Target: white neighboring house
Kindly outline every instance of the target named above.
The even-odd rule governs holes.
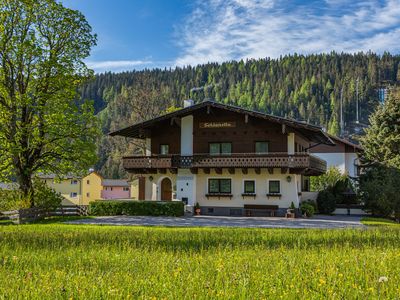
[[[332,135],[328,136],[335,142],[335,146],[321,144],[317,146],[310,148],[309,152],[327,162],[327,167],[336,166],[343,174],[347,174],[353,178],[357,178],[359,175],[358,168],[359,162],[358,153],[362,152],[362,147],[349,141]]]

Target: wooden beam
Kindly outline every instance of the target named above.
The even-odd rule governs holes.
[[[222,174],[222,168],[215,168],[215,172],[218,174]]]
[[[281,172],[282,174],[286,174],[288,170],[288,168],[281,168]]]
[[[228,172],[231,174],[235,174],[235,168],[228,168]]]
[[[285,134],[286,132],[286,124],[282,124],[282,134]]]
[[[246,168],[242,168],[242,173],[244,174],[248,174],[248,169]]]
[[[204,173],[206,174],[210,174],[210,168],[203,168]]]
[[[245,122],[247,125],[248,121],[248,114],[245,114]]]
[[[257,174],[261,174],[261,168],[255,168],[255,173]]]
[[[190,172],[193,174],[198,174],[198,168],[190,168]]]
[[[268,172],[269,174],[273,174],[274,172],[274,168],[268,168]]]

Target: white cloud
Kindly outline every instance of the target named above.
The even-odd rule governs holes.
[[[281,55],[295,52],[304,54],[335,51],[342,52],[372,51],[380,53],[387,51],[398,53],[400,48],[400,0],[387,0],[383,2],[376,0],[350,1],[338,0],[329,0],[299,5],[295,5],[285,0],[276,1],[272,0],[199,0],[192,13],[185,22],[179,33],[181,40],[181,55],[176,59],[175,63],[180,66],[189,64],[193,65],[210,62],[220,62],[235,59],[270,57],[277,57]]]
[[[96,73],[99,73],[107,71],[112,71],[116,72],[135,69],[140,69],[154,65],[152,64],[154,63],[150,60],[112,60],[108,61],[88,61],[87,64],[89,68],[94,69]]]

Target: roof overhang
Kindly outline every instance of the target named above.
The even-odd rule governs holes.
[[[120,136],[143,139],[149,136],[149,129],[155,125],[163,121],[169,120],[173,118],[181,118],[191,114],[195,111],[205,107],[213,108],[213,107],[246,115],[284,125],[288,128],[301,134],[312,142],[330,145],[335,145],[334,141],[325,133],[323,131],[321,127],[303,122],[267,114],[260,112],[244,109],[236,106],[224,104],[209,100],[178,110],[174,112],[162,115],[158,117],[129,126],[109,133],[110,136]]]

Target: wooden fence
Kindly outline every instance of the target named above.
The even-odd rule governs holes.
[[[88,215],[88,206],[82,205],[77,205],[75,206],[61,206],[56,209],[51,211],[41,208],[31,208],[0,212],[0,218],[10,220],[17,224],[21,224],[36,221],[42,219],[46,217],[59,216],[84,216]]]

